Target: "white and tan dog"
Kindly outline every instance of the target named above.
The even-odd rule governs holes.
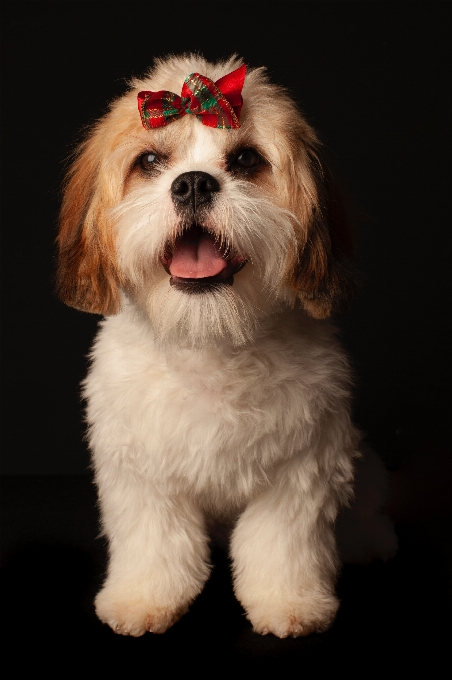
[[[145,129],[136,106],[140,90],[179,92],[187,75],[196,72],[215,82],[241,65],[236,58],[215,65],[194,54],[157,61],[155,69],[114,104],[79,150],[66,184],[59,239],[59,295],[68,305],[105,316],[93,348],[92,363],[85,385],[89,434],[104,529],[109,542],[110,562],[106,581],[96,600],[97,615],[119,633],[134,635],[165,631],[186,611],[209,577],[209,526],[214,520],[235,522],[230,546],[236,594],[256,632],[298,636],[328,628],[339,608],[334,588],[338,562],[333,523],[341,505],[347,504],[352,491],[353,463],[360,443],[349,414],[349,367],[326,319],[352,288],[345,265],[350,249],[349,237],[328,172],[319,162],[317,137],[283,90],[269,83],[262,68],[247,72],[239,127],[219,130],[204,123],[199,115],[183,115],[166,126]]]

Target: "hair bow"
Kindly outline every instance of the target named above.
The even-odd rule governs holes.
[[[214,82],[208,78],[197,73],[192,73],[186,78],[182,87],[181,96],[168,91],[143,91],[138,94],[138,106],[143,126],[147,129],[162,127],[187,114],[196,115],[204,125],[215,128],[228,129],[240,127],[239,119],[243,100],[241,93],[246,73],[246,64],[237,69]]]

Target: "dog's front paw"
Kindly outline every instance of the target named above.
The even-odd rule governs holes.
[[[264,598],[259,603],[246,606],[247,616],[253,626],[254,631],[264,635],[270,633],[280,638],[305,636],[315,632],[322,632],[328,629],[334,620],[339,606],[337,598],[333,596],[317,595],[306,595],[308,596],[285,600],[285,599],[269,601]]]
[[[178,606],[170,605],[166,607],[155,603],[150,596],[145,593],[140,594],[139,589],[132,587],[114,587],[106,585],[98,594],[95,601],[96,614],[102,622],[108,624],[115,633],[137,637],[147,632],[158,633],[163,633],[175,623],[187,610],[190,603],[185,603]]]

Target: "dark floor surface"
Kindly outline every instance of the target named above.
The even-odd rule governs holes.
[[[98,521],[95,490],[89,476],[14,476],[1,478],[2,526],[3,654],[14,660],[14,678],[29,668],[66,677],[69,668],[81,667],[119,670],[125,667],[130,673],[145,667],[153,676],[157,671],[170,677],[181,668],[204,677],[250,668],[256,671],[294,671],[301,677],[308,670],[321,679],[330,668],[373,678],[375,669],[403,671],[401,677],[424,664],[433,672],[443,657],[449,658],[450,638],[450,544],[446,522],[437,516],[395,518],[400,545],[398,555],[388,563],[344,567],[338,585],[341,607],[337,620],[328,632],[303,638],[280,640],[270,635],[263,637],[254,634],[233,594],[227,556],[216,547],[211,554],[214,566],[211,578],[187,615],[164,635],[145,635],[139,639],[117,636],[95,618],[92,601],[101,582],[106,562],[106,552],[103,540],[98,538]]]

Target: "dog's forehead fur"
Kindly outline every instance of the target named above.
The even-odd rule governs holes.
[[[242,65],[243,61],[235,55],[224,61],[214,64],[209,62],[200,55],[192,54],[186,54],[179,56],[171,56],[165,59],[156,59],[154,66],[143,79],[134,79],[130,81],[131,88],[139,90],[169,90],[179,94],[183,83],[186,77],[193,72],[197,72],[215,81]]]
[[[177,150],[179,156],[186,157],[188,148],[192,146],[195,130],[197,139],[202,135],[207,143],[206,150],[214,145],[223,156],[233,151],[235,147],[255,146],[277,167],[284,171],[283,165],[293,154],[293,150],[302,140],[309,148],[317,143],[316,134],[300,115],[296,107],[283,88],[270,83],[263,67],[248,70],[243,89],[243,106],[240,119],[241,127],[236,130],[220,130],[207,128],[194,116],[187,116],[173,124],[150,131],[143,128],[137,112],[137,94],[141,91],[152,91],[167,90],[180,94],[185,79],[190,73],[198,72],[215,81],[240,66],[243,62],[235,56],[223,62],[213,64],[198,55],[185,55],[181,57],[171,57],[167,60],[156,60],[154,68],[143,79],[133,79],[130,83],[130,89],[124,96],[112,103],[109,119],[110,142],[105,146],[125,151],[128,146],[131,154],[138,152],[140,147],[171,153]]]

